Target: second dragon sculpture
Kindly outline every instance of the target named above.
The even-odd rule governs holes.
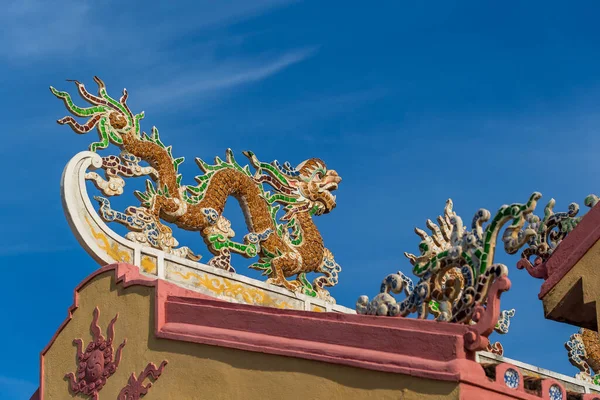
[[[438,218],[439,226],[428,220],[427,225],[432,232],[432,237],[419,228],[415,231],[422,239],[419,247],[421,254],[417,256],[409,253],[404,253],[413,266],[413,273],[420,279],[415,286],[410,278],[401,272],[387,276],[382,283],[380,293],[371,300],[366,296],[361,296],[357,302],[357,312],[362,314],[396,316],[406,316],[413,313],[417,313],[418,318],[426,319],[431,312],[438,321],[470,324],[476,306],[485,304],[489,288],[495,280],[508,275],[507,266],[493,262],[497,240],[501,230],[507,222],[513,221],[505,230],[502,237],[507,253],[514,254],[536,233],[531,229],[522,229],[526,222],[526,218],[534,209],[541,195],[534,192],[525,204],[515,204],[502,206],[487,226],[482,225],[491,219],[490,211],[483,209],[479,210],[473,218],[470,231],[464,228],[462,220],[453,210],[452,200],[447,201],[444,214]],[[406,298],[398,303],[389,292],[398,294],[404,291]]]
[[[448,200],[444,214],[438,218],[438,226],[429,219],[426,226],[432,231],[431,235],[420,229],[414,230],[423,239],[419,245],[420,255],[404,253],[413,266],[413,273],[420,279],[416,284],[402,272],[388,275],[382,282],[379,293],[372,299],[362,295],[355,304],[358,314],[389,316],[407,316],[416,312],[418,318],[426,319],[431,314],[439,321],[473,325],[477,306],[489,307],[486,303],[492,283],[508,274],[506,265],[493,263],[497,240],[504,225],[511,222],[502,235],[505,251],[509,254],[514,254],[524,247],[517,268],[526,270],[534,278],[547,279],[546,262],[561,242],[578,224],[583,217],[578,216],[579,206],[575,203],[570,204],[568,212],[554,212],[555,199],[550,199],[544,210],[544,216],[540,218],[533,213],[542,194],[535,192],[525,204],[503,205],[488,225],[483,226],[491,217],[490,211],[480,209],[473,218],[470,231],[464,228],[462,220],[453,210],[452,200]],[[577,378],[596,383],[600,382],[600,376],[593,374],[600,370],[600,357],[598,333],[583,328],[578,334],[574,334],[566,344],[571,363],[582,371]],[[494,331],[501,334],[507,333],[511,318],[516,310],[505,310],[500,315]],[[502,355],[503,348],[500,342],[487,345],[487,351]],[[585,198],[584,203],[589,209],[599,202],[598,196],[592,194]],[[397,301],[393,294],[404,293],[406,297],[401,301]],[[535,257],[532,264],[530,257]]]
[[[105,178],[92,171],[86,175],[106,197],[123,193],[124,177],[148,176],[145,192],[135,192],[141,203],[140,207],[129,207],[125,212],[113,211],[107,198],[97,196],[96,200],[100,203],[100,215],[106,221],[114,221],[126,226],[130,231],[126,238],[190,259],[199,259],[187,247],[175,249],[178,244],[166,222],[186,230],[199,232],[214,256],[209,264],[232,272],[231,254],[236,253],[248,258],[259,257],[250,267],[261,271],[268,276],[268,282],[298,292],[333,301],[326,288],[337,284],[340,268],[327,248],[312,218],[332,211],[336,205],[336,197],[331,193],[338,188],[341,178],[334,170],[328,170],[324,162],[316,158],[308,159],[293,169],[288,162],[281,166],[276,160],[271,163],[261,162],[253,152],[243,152],[255,170],[240,166],[234,158],[231,150],[227,150],[225,161],[217,157],[214,166],[198,158],[196,162],[203,173],[195,177],[196,185],[185,185],[178,170],[184,159],[173,157],[171,146],[164,145],[157,129],[153,127],[150,136],[141,130],[140,122],[144,117],[144,112],[134,115],[127,105],[128,92],[124,90],[121,98],[117,100],[108,95],[105,85],[99,78],[94,77],[99,88],[97,96],[88,92],[82,83],[75,81],[78,92],[92,107],[82,108],[74,104],[69,93],[51,88],[52,93],[63,101],[72,115],[88,119],[85,123],[80,123],[69,115],[57,121],[62,125],[69,125],[76,133],[85,134],[96,128],[101,140],[91,144],[89,150],[94,152],[114,144],[122,150],[120,156],[102,157]],[[222,215],[228,197],[236,197],[242,208],[249,232],[241,242],[235,242],[230,222]],[[320,274],[311,283],[307,278],[308,273]],[[281,207],[284,214],[282,218],[277,217]]]

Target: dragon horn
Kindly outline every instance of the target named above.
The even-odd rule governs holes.
[[[94,76],[94,80],[97,84],[100,90],[103,89],[105,89],[105,85],[103,81],[97,76]]]

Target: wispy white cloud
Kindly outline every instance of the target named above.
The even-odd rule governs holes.
[[[270,105],[266,108],[254,107],[249,111],[240,112],[236,113],[236,125],[240,125],[241,120],[245,130],[252,131],[260,131],[262,135],[274,134],[279,135],[289,130],[294,132],[299,128],[305,128],[312,124],[318,124],[330,119],[355,113],[362,107],[370,103],[375,102],[385,97],[388,93],[387,89],[377,88],[363,90],[349,91],[342,93],[321,92],[302,98]],[[333,133],[326,137],[311,134],[309,130],[303,130],[302,140],[310,142],[317,142],[338,145],[346,139]]]
[[[28,381],[16,378],[9,377],[5,376],[0,376],[0,396],[3,398],[17,398],[28,399],[38,389],[38,385]],[[11,397],[4,397],[9,396]]]
[[[34,61],[50,55],[59,56],[96,57],[112,57],[121,62],[133,51],[139,57],[141,53],[152,53],[170,41],[200,30],[222,28],[259,15],[287,4],[293,3],[293,0],[259,0],[253,1],[241,0],[203,1],[181,0],[166,8],[162,2],[121,2],[114,0],[95,2],[88,0],[7,0],[0,15],[0,22],[3,27],[3,34],[0,38],[0,56],[13,61]]]
[[[12,63],[23,65],[56,65],[56,56],[77,63],[79,70],[91,70],[105,77],[118,74],[127,83],[133,98],[144,99],[143,107],[172,104],[176,98],[178,105],[199,95],[213,96],[224,93],[236,87],[263,80],[291,66],[309,58],[317,51],[315,47],[284,49],[256,54],[239,52],[234,59],[222,57],[220,50],[240,47],[253,32],[233,32],[232,25],[261,15],[295,2],[295,0],[225,0],[217,2],[205,0],[181,0],[168,7],[159,2],[144,3],[142,8],[137,2],[118,2],[114,0],[93,3],[89,0],[7,0],[8,4],[0,18],[5,34],[0,37],[0,56]],[[163,82],[152,87],[147,82]],[[67,67],[68,73],[73,73],[73,67]],[[82,80],[86,77],[74,77]]]
[[[207,29],[233,24],[242,20],[252,18],[279,7],[296,2],[296,0],[221,0],[217,2],[210,0],[183,0],[172,4],[165,10],[160,3],[150,4],[145,3],[146,13],[153,15],[162,15],[163,19],[158,25],[153,21],[152,26],[162,28],[157,31],[162,34],[174,32],[174,26],[171,22],[176,22],[176,31]],[[193,9],[196,12],[188,12]]]
[[[271,59],[260,58],[253,60],[239,60],[223,63],[218,66],[211,62],[206,63],[198,68],[187,68],[192,72],[161,85],[154,85],[136,90],[135,96],[144,99],[144,105],[146,106],[180,103],[184,103],[191,97],[197,97],[203,95],[209,95],[217,91],[223,91],[239,86],[263,80],[293,65],[301,62],[316,54],[316,48],[309,48],[290,51]]]
[[[3,35],[0,35],[0,53],[4,57],[12,60],[27,59],[34,59],[48,54],[60,55],[77,50],[83,43],[85,37],[86,21],[90,19],[91,3],[86,1],[60,0],[53,2],[48,2],[41,0],[8,0],[8,3],[3,5],[3,11],[0,15],[0,23],[3,27]]]

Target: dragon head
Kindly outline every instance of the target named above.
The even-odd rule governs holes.
[[[98,96],[94,95],[87,91],[84,85],[78,81],[74,81],[82,98],[93,106],[82,108],[74,104],[69,93],[50,87],[51,92],[57,97],[63,100],[69,112],[75,116],[89,119],[83,125],[70,116],[65,117],[56,121],[62,125],[68,124],[77,133],[82,134],[87,133],[96,127],[101,141],[90,144],[90,151],[106,148],[111,142],[117,145],[123,145],[122,133],[129,131],[133,131],[136,137],[140,137],[140,120],[144,118],[144,113],[133,115],[126,102],[128,95],[127,90],[123,88],[123,94],[118,101],[108,95],[103,81],[97,77],[93,77],[98,86]]]
[[[336,206],[336,197],[331,193],[338,188],[341,178],[335,170],[328,170],[325,163],[321,160],[316,158],[308,159],[294,168],[287,161],[282,165],[276,160],[270,163],[261,162],[252,151],[245,151],[244,154],[256,169],[254,178],[257,183],[267,183],[275,189],[276,193],[272,195],[266,191],[266,199],[269,204],[277,203],[285,205],[286,213],[281,220],[291,220],[296,213],[303,212],[309,212],[313,214],[320,215],[331,212]]]
[[[331,212],[336,206],[336,196],[331,193],[338,188],[339,183],[341,182],[341,178],[335,170],[328,170],[325,164],[321,159],[313,158],[303,162],[296,168],[297,176],[297,180],[290,180],[290,184],[298,190],[302,196],[309,200],[316,208],[315,214],[319,215]]]

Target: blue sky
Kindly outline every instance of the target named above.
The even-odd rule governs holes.
[[[62,213],[59,184],[63,167],[74,154],[87,148],[96,134],[79,136],[54,121],[67,114],[62,103],[49,94],[48,85],[75,92],[75,87],[64,79],[78,79],[93,89],[93,74],[102,77],[114,97],[126,86],[132,111],[146,110],[145,130],[156,124],[165,143],[173,145],[175,155],[188,157],[182,168],[185,182],[198,172],[191,160],[197,156],[209,160],[231,147],[241,161],[243,150],[251,149],[263,160],[278,159],[296,164],[310,157],[320,157],[343,177],[335,212],[318,218],[318,226],[343,269],[339,286],[331,291],[341,304],[352,307],[359,294],[375,294],[384,275],[398,270],[411,271],[403,252],[416,252],[419,239],[412,230],[440,214],[448,197],[454,199],[455,209],[467,222],[481,206],[495,212],[502,204],[525,201],[533,190],[543,192],[542,207],[553,196],[560,211],[572,201],[581,203],[587,194],[598,191],[597,156],[600,152],[598,98],[600,94],[599,6],[592,1],[566,7],[563,2],[442,2],[419,5],[406,2],[378,2],[376,7],[360,3],[278,0],[178,1],[175,6],[161,2],[73,1],[9,0],[1,15],[0,70],[3,144],[0,148],[0,162],[5,178],[5,195],[0,197],[0,264],[5,269],[4,322],[0,341],[6,344],[0,367],[0,398],[26,400],[38,385],[39,354],[66,315],[75,285],[98,267],[76,242]],[[501,338],[508,357],[571,375],[578,371],[568,363],[563,344],[577,328],[544,320],[538,293],[541,282],[514,268],[518,258],[501,254],[495,260],[509,265],[513,287],[502,299],[503,308],[517,308],[509,334]],[[198,235],[178,234],[180,241],[209,258]],[[242,235],[241,213],[234,202],[226,207],[238,235]]]

